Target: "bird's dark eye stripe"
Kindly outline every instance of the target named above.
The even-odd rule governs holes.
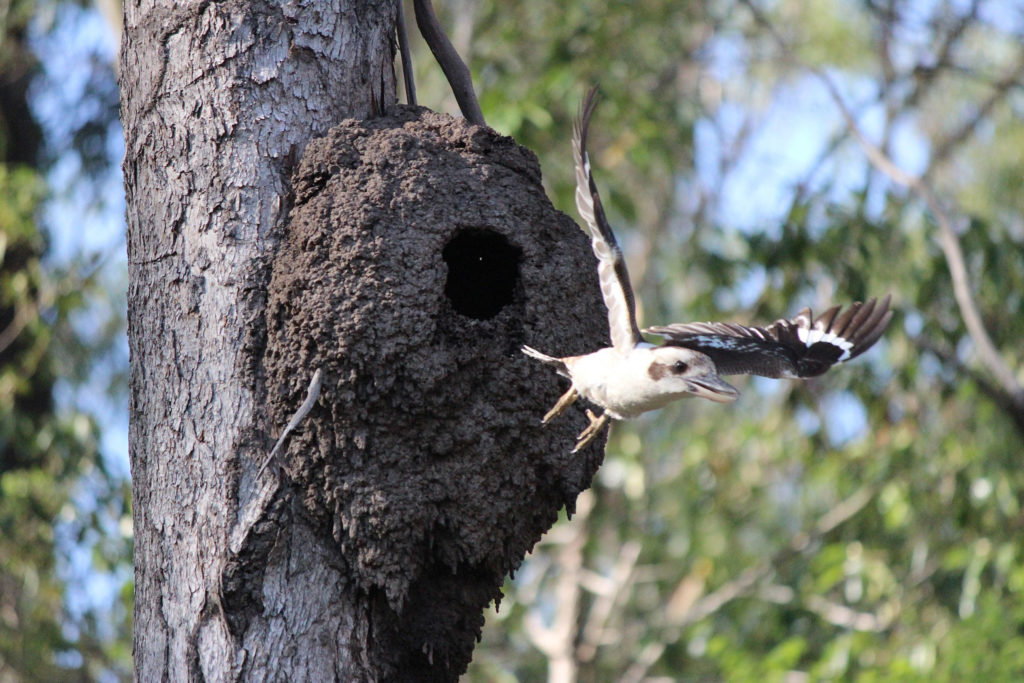
[[[688,368],[688,364],[685,362],[680,360],[675,363],[673,367],[673,370],[678,373],[684,373]]]

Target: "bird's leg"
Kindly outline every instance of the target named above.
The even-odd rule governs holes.
[[[577,443],[572,452],[576,453],[591,442],[611,419],[607,413],[603,413],[598,418],[589,408],[586,412],[591,424],[579,434]]]
[[[553,408],[546,414],[542,420],[542,424],[546,424],[554,418],[561,414],[562,412],[576,401],[579,395],[574,386],[570,386],[569,390],[563,394]]]

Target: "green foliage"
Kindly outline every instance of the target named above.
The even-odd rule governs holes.
[[[70,549],[57,540],[61,535],[94,545],[100,534],[111,540],[95,546],[99,570],[108,571],[125,560],[127,546],[103,528],[104,520],[122,518],[127,502],[127,488],[116,484],[98,456],[98,430],[92,417],[54,407],[53,386],[63,373],[64,338],[71,337],[67,317],[82,306],[81,280],[72,274],[58,276],[43,265],[44,240],[33,219],[43,195],[43,185],[36,171],[0,166],[0,356],[0,677],[27,680],[65,680],[73,674],[90,678],[125,666],[129,652],[118,654],[110,636],[100,637],[88,611],[83,617],[69,613],[60,558]],[[100,632],[112,632],[117,623],[99,625]],[[80,500],[87,488],[92,499],[86,507]],[[115,613],[124,621],[128,614],[119,608]],[[122,620],[121,638],[129,633]]]
[[[97,609],[85,595],[90,587],[75,583],[83,570],[71,566],[85,563],[93,568],[92,582],[126,581],[130,544],[117,522],[126,519],[128,487],[108,470],[98,452],[99,434],[95,418],[53,398],[59,385],[71,387],[85,379],[110,342],[107,336],[84,337],[72,322],[99,291],[94,277],[95,265],[74,263],[62,268],[46,261],[47,239],[37,219],[49,191],[39,168],[39,128],[32,119],[26,97],[38,65],[23,36],[36,4],[16,1],[5,9],[0,51],[0,292],[0,680],[90,680],[128,677],[130,669],[130,600],[112,609]]]
[[[2,332],[0,337],[5,353],[0,375],[0,454],[4,463],[11,463],[15,457],[14,443],[30,443],[36,439],[39,431],[34,414],[37,408],[44,412],[50,409],[51,399],[45,387],[54,378],[44,376],[42,385],[33,383],[31,378],[47,368],[41,366],[51,334],[39,317],[39,299],[43,296],[40,258],[44,243],[34,224],[33,213],[42,196],[43,186],[36,173],[24,168],[11,171],[5,166],[0,166],[0,195],[8,199],[0,207],[0,266],[0,305]]]

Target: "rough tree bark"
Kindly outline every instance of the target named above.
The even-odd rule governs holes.
[[[548,430],[536,424],[563,387],[517,352],[523,342],[564,353],[595,348],[606,334],[590,251],[582,234],[544,198],[535,157],[492,132],[417,109],[395,108],[395,3],[365,0],[278,3],[127,1],[121,75],[128,222],[131,443],[135,524],[135,659],[138,680],[454,680],[467,664],[486,603],[499,595],[500,581],[589,481],[600,461],[601,445],[570,457],[574,432],[587,422],[578,407]],[[256,474],[317,368],[325,376],[318,403],[282,450],[281,466]],[[478,284],[508,270],[508,299],[492,311]]]
[[[131,453],[134,496],[136,567],[135,658],[138,681],[230,680],[247,665],[229,632],[217,599],[229,533],[237,514],[242,460],[266,449],[259,430],[261,391],[251,349],[260,346],[271,258],[281,238],[291,167],[306,142],[346,116],[361,118],[370,115],[372,101],[384,106],[395,103],[393,64],[394,3],[363,0],[288,2],[136,0],[125,3],[121,72],[122,116],[125,131],[129,272],[129,337],[131,353]],[[341,629],[321,647],[347,648],[354,635]],[[317,657],[310,652],[308,676],[316,679]]]

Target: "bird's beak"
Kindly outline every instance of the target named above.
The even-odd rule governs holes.
[[[716,402],[730,402],[735,400],[739,397],[740,393],[737,389],[723,380],[717,374],[707,374],[697,377],[686,378],[691,391],[696,396]]]

